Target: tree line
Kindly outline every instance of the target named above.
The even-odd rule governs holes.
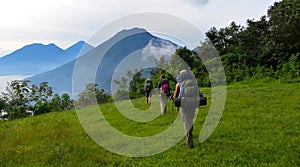
[[[14,80],[9,83],[6,87],[6,92],[0,93],[0,120],[12,120],[29,116],[32,116],[44,114],[52,112],[67,111],[73,109],[75,104],[79,107],[83,107],[92,104],[109,102],[112,99],[110,94],[103,89],[99,89],[98,84],[94,83],[86,84],[85,86],[85,90],[81,92],[76,100],[73,100],[68,93],[62,93],[61,95],[53,93],[53,87],[49,86],[48,82],[43,82],[38,85],[30,84],[29,80],[22,81],[18,80]]]
[[[283,0],[280,2],[276,2],[268,9],[267,14],[261,17],[259,21],[251,20],[247,20],[247,26],[243,27],[233,22],[227,27],[218,29],[216,27],[212,27],[206,34],[210,41],[215,47],[221,57],[226,73],[227,82],[240,81],[250,78],[261,78],[270,77],[284,81],[299,81],[300,71],[300,28],[300,1],[296,0]]]
[[[0,106],[1,118],[10,120],[27,117],[27,116],[38,115],[48,113],[54,111],[60,111],[69,110],[73,108],[73,101],[67,93],[63,93],[62,95],[56,94],[53,93],[53,88],[48,85],[48,82],[43,82],[38,85],[30,84],[29,80],[22,81],[18,80],[15,80],[10,82],[6,88],[6,92],[2,93],[0,96]]]
[[[48,82],[43,82],[38,85],[30,84],[30,80],[21,81],[15,80],[10,82],[6,88],[6,92],[2,93],[0,96],[0,107],[1,119],[6,119],[10,120],[27,117],[27,116],[38,115],[48,113],[54,111],[60,111],[69,110],[73,108],[73,101],[67,93],[63,93],[62,95],[56,94],[53,93],[53,88],[48,85]]]

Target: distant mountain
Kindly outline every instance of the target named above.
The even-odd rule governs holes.
[[[0,76],[9,75],[33,75],[48,71],[75,59],[83,46],[84,46],[84,51],[80,53],[83,54],[93,49],[92,45],[89,45],[83,41],[80,41],[75,44],[68,48],[69,49],[64,50],[52,43],[47,45],[36,43],[25,46],[24,47],[13,52],[12,53],[0,58]]]
[[[68,48],[63,52],[65,52],[63,56],[62,56],[65,61],[64,63],[70,62],[70,61],[75,59],[78,56],[80,56],[84,54],[93,49],[94,49],[94,47],[90,45],[83,41],[80,41],[76,43]]]
[[[86,83],[98,83],[100,88],[104,88],[109,93],[112,87],[112,80],[120,78],[128,69],[132,70],[143,67],[147,67],[155,64],[155,59],[158,59],[162,56],[166,56],[167,59],[171,57],[179,46],[169,41],[154,36],[145,30],[137,28],[127,30],[123,30],[118,33],[89,52],[74,60],[55,69],[26,79],[31,80],[32,83],[39,83],[45,81],[49,82],[50,86],[54,87],[55,93],[64,93],[62,92],[72,93],[72,81],[73,83],[73,95],[83,91]],[[115,75],[115,79],[111,77]]]

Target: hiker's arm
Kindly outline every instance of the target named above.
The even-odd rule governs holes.
[[[180,90],[179,89],[180,87],[178,82],[175,87],[175,91],[173,95],[173,99],[177,98]]]
[[[159,82],[157,86],[158,89],[162,88],[161,87],[161,82]]]

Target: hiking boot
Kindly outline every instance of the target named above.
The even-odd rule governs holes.
[[[193,139],[189,139],[188,143],[188,147],[192,149],[193,147],[194,149]]]
[[[193,132],[193,126],[188,133],[186,135],[186,143],[187,147],[192,148],[190,149],[194,148],[193,139],[192,130]]]

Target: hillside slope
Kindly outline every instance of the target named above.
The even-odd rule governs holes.
[[[299,158],[300,152],[299,146],[300,126],[300,103],[300,96],[299,83],[291,84],[282,84],[275,82],[267,83],[255,82],[251,83],[237,84],[228,86],[227,102],[220,122],[213,134],[203,143],[195,142],[195,148],[191,150],[184,147],[184,140],[167,151],[150,157],[138,158],[125,157],[109,152],[98,145],[85,133],[78,120],[75,111],[54,113],[7,122],[0,122],[1,143],[0,148],[0,166],[115,166],[299,166],[300,162]],[[110,124],[120,131],[129,135],[144,136],[152,135],[167,128],[178,112],[174,110],[173,116],[171,113],[170,102],[166,117],[159,117],[155,120],[147,123],[138,123],[124,119],[111,103],[99,106]],[[194,140],[196,141],[208,111],[210,107],[202,107],[199,111],[195,126]],[[134,101],[134,105],[139,108],[145,109],[144,98]],[[201,89],[209,97],[210,89]]]

